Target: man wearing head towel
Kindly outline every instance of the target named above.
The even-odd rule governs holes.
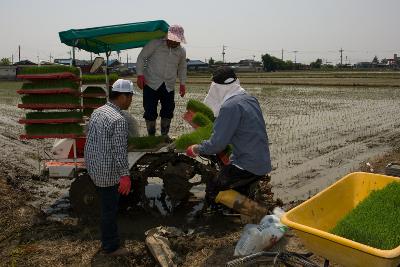
[[[143,97],[144,117],[146,124],[148,135],[155,135],[156,131],[156,120],[158,116],[157,111],[158,102],[161,102],[160,118],[161,116],[161,135],[167,136],[169,132],[171,120],[173,117],[173,113],[175,108],[174,93],[176,78],[178,78],[180,82],[179,92],[181,97],[185,96],[186,90],[185,84],[187,75],[186,52],[180,43],[186,43],[184,35],[184,29],[179,25],[171,25],[165,38],[161,39],[153,40],[144,46],[137,59],[137,84],[139,88],[143,89]]]
[[[223,167],[217,177],[209,181],[206,188],[206,198],[211,205],[220,190],[234,189],[244,194],[249,195],[250,185],[258,181],[271,171],[271,165],[270,154],[265,122],[258,100],[254,97],[247,94],[240,84],[232,68],[228,67],[220,67],[213,73],[212,82],[208,93],[204,101],[213,111],[216,118],[214,122],[213,131],[209,140],[204,141],[200,144],[193,145],[188,147],[186,153],[188,156],[195,157],[199,155],[211,155],[220,153],[230,144],[234,147],[229,164]]]

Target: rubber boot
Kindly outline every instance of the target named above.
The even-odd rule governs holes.
[[[169,132],[170,128],[171,119],[163,118],[161,118],[161,135],[163,136],[167,136]]]
[[[156,131],[156,121],[152,121],[146,120],[146,124],[147,130],[149,136],[154,136]]]

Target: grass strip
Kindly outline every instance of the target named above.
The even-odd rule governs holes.
[[[65,88],[69,88],[77,90],[79,88],[79,84],[76,82],[66,79],[62,79],[58,80],[43,80],[32,82],[24,82],[21,89],[27,90],[32,89],[52,89]]]
[[[59,134],[76,134],[80,135],[83,134],[83,128],[80,124],[74,123],[67,123],[63,124],[29,124],[25,125],[25,128],[26,134],[33,135],[40,135]]]
[[[72,111],[70,112],[28,112],[26,115],[26,119],[63,119],[67,118],[82,119],[84,113],[76,111]]]
[[[338,223],[330,232],[334,234],[378,249],[389,250],[400,246],[400,210],[399,206],[400,200],[400,182],[392,182],[382,189],[380,190],[374,190],[349,213],[342,219]]]
[[[69,72],[74,74],[79,77],[80,73],[78,68],[69,66],[57,65],[53,66],[46,66],[28,67],[24,67],[20,70],[18,74],[23,74],[21,75],[28,74],[43,74],[56,73]]]
[[[80,104],[80,100],[79,96],[75,96],[67,94],[52,94],[50,95],[25,95],[21,97],[22,103],[25,104],[31,104],[35,103],[40,104]]]
[[[198,144],[205,140],[209,139],[212,133],[213,126],[212,124],[208,124],[207,126],[197,128],[194,132],[188,134],[184,134],[178,137],[175,142],[175,145],[178,150],[184,150],[189,146],[194,144]]]
[[[203,113],[206,117],[208,117],[211,122],[214,122],[215,118],[212,110],[206,105],[198,100],[190,99],[187,104],[187,110],[190,110],[196,113],[197,112]]]
[[[155,148],[160,144],[165,142],[166,141],[164,136],[142,136],[144,137],[139,137],[129,138],[128,141],[128,145],[130,149],[148,149]]]
[[[96,84],[101,83],[105,84],[106,80],[106,78],[104,74],[99,74],[93,75],[85,74],[87,75],[82,75],[82,84],[89,84],[93,83]],[[113,73],[109,75],[109,84],[111,85],[119,78],[117,74]]]

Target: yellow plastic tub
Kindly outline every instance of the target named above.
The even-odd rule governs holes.
[[[375,248],[329,233],[329,232],[338,222],[342,218],[349,212],[373,190],[380,189],[389,183],[395,181],[400,182],[400,178],[388,176],[368,173],[356,172],[347,175],[332,185],[288,212],[281,219],[284,224],[294,229],[307,248],[314,253],[344,266],[381,267],[387,266],[396,267],[400,265],[400,246],[390,250],[383,250]],[[399,226],[399,235],[400,233],[400,224]]]

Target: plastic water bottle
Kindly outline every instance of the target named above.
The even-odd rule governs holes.
[[[280,217],[284,214],[283,210],[279,208],[275,208],[272,215],[268,215],[264,216],[259,225],[249,224],[244,227],[243,232],[235,248],[234,256],[243,256],[255,253],[271,247],[281,239],[287,230],[288,228],[280,222]]]

